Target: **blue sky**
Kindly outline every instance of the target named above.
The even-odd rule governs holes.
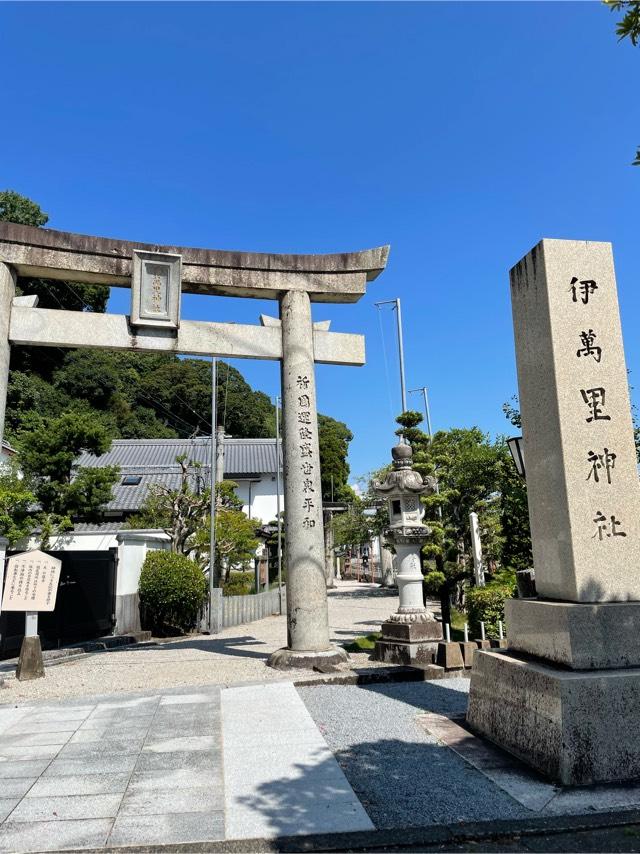
[[[231,4],[11,4],[0,4],[0,49],[3,60],[3,127],[0,136],[0,185],[35,198],[50,215],[51,228],[167,244],[283,252],[329,252],[392,244],[389,267],[357,305],[314,305],[314,319],[331,319],[335,330],[365,333],[369,360],[363,369],[318,366],[319,409],[348,423],[355,435],[349,459],[355,476],[387,461],[399,402],[393,318],[388,309],[382,316],[391,386],[387,382],[375,300],[402,298],[408,387],[429,386],[434,428],[477,425],[491,433],[512,432],[500,409],[516,388],[507,270],[542,237],[608,240],[614,243],[627,361],[640,396],[640,311],[639,168],[629,166],[640,140],[639,49],[616,41],[613,15],[598,2],[400,3],[263,3]],[[261,312],[276,314],[274,302],[185,296],[183,318],[254,322]],[[236,361],[251,384],[275,396],[280,378],[276,363]],[[127,291],[115,290],[109,310],[127,311]]]

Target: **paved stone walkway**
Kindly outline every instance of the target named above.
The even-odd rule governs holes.
[[[516,820],[634,808],[637,822],[640,786],[595,787],[559,792],[526,769],[462,733],[454,718],[465,709],[466,678],[439,683],[420,683],[379,686],[312,686],[298,689],[286,682],[226,688],[217,686],[24,705],[0,708],[0,852],[27,852],[143,845],[184,844],[236,840],[234,851],[243,840],[262,839],[257,848],[266,851],[275,837],[394,831],[400,838],[412,827],[461,827],[461,822]]]
[[[211,684],[226,685],[249,682],[272,682],[290,679],[287,675],[265,666],[265,661],[272,652],[286,644],[286,616],[274,616],[253,623],[226,629],[216,636],[194,635],[147,647],[136,647],[83,656],[48,668],[46,679],[20,683],[11,677],[0,692],[0,706],[14,703],[88,696],[93,694],[139,692],[151,689],[160,690],[191,686],[197,690]],[[398,606],[397,592],[354,581],[339,581],[336,589],[329,592],[329,615],[331,639],[336,643],[349,643],[354,637],[379,630],[381,624]],[[376,666],[366,654],[351,654],[354,666]],[[321,679],[321,675],[307,671],[306,677]]]
[[[215,686],[196,692],[168,692],[163,694],[0,709],[0,851],[13,852],[220,840],[373,829],[371,822],[291,683],[223,690]]]

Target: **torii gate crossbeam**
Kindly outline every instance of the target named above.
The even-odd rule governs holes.
[[[285,502],[285,533],[287,544],[287,646],[270,657],[273,667],[310,667],[344,661],[346,653],[330,644],[324,566],[324,547],[314,362],[360,366],[364,361],[364,337],[357,335],[332,333],[312,323],[310,302],[356,302],[366,291],[366,285],[386,267],[389,247],[330,255],[279,255],[159,246],[48,230],[0,222],[0,439],[3,431],[11,344],[95,348],[281,360]],[[37,308],[14,301],[17,276],[30,276],[122,286],[134,286],[131,316],[87,313]],[[179,321],[179,291],[279,300],[280,322],[263,319],[263,326],[185,321]],[[176,300],[175,317],[169,306]]]

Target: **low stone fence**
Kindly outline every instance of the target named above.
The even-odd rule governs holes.
[[[214,624],[213,628],[214,632],[218,632],[225,628],[231,627],[248,623],[270,616],[286,613],[286,589],[283,585],[281,602],[278,588],[255,594],[223,597],[221,588],[214,590],[213,609]],[[205,613],[204,618],[206,624],[207,617]]]

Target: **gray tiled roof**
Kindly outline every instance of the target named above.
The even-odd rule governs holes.
[[[134,511],[142,507],[150,484],[161,484],[174,490],[180,486],[180,469],[175,457],[186,455],[188,460],[202,465],[201,474],[208,476],[210,457],[210,437],[198,437],[190,440],[178,439],[114,440],[109,451],[98,457],[88,453],[82,454],[76,461],[76,466],[97,467],[117,464],[120,468],[120,477],[112,491],[113,498],[105,507],[106,511]],[[226,479],[236,479],[264,474],[276,474],[276,439],[225,439],[224,471]],[[141,482],[136,485],[122,485],[122,478],[126,475],[141,475]]]

